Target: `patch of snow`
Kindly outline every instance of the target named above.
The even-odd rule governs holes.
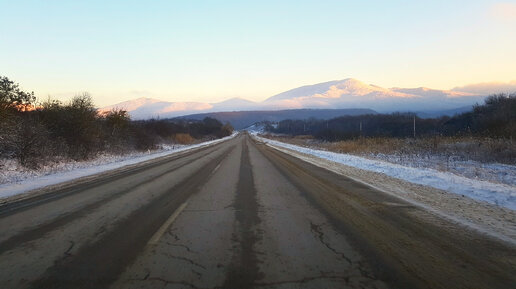
[[[22,167],[14,160],[3,160],[0,164],[1,169],[0,174],[0,199],[6,198],[36,189],[69,181],[75,179],[100,173],[130,165],[173,154],[222,142],[237,136],[237,131],[230,136],[219,139],[192,145],[162,145],[162,150],[135,153],[126,155],[102,155],[94,160],[82,162],[62,162],[48,167],[44,167],[37,171],[27,170]]]
[[[505,184],[497,183],[461,176],[448,172],[444,172],[429,168],[414,167],[410,167],[392,163],[386,161],[339,153],[318,150],[311,148],[302,147],[260,137],[253,133],[255,138],[271,146],[276,147],[284,148],[313,156],[360,169],[384,174],[388,176],[407,181],[413,183],[428,186],[459,195],[463,195],[475,199],[511,209],[516,211],[516,186],[513,184]]]
[[[265,127],[263,123],[256,123],[246,128],[245,130],[252,135],[254,135],[261,134],[265,132]]]

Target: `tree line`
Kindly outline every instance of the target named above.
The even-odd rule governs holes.
[[[34,93],[23,91],[18,84],[4,76],[0,76],[0,158],[15,158],[24,166],[35,168],[48,162],[68,159],[80,161],[92,158],[103,152],[120,154],[135,150],[145,150],[154,149],[163,143],[188,143],[204,140],[219,138],[230,135],[234,129],[228,123],[224,124],[214,118],[206,118],[202,120],[180,120],[156,119],[135,121],[131,120],[127,111],[120,109],[114,109],[108,112],[100,113],[94,104],[90,95],[86,93],[75,96],[68,103],[49,99],[42,102],[37,102]]]
[[[476,136],[511,139],[516,138],[516,93],[508,94],[501,94],[490,95],[485,100],[484,104],[476,104],[471,111],[451,117],[445,116],[437,118],[421,118],[412,113],[372,114],[356,116],[344,116],[327,120],[321,120],[313,118],[305,120],[281,120],[275,127],[270,123],[266,125],[266,131],[291,135],[311,135],[318,139],[329,141],[335,141],[353,139],[361,137],[391,137],[398,138],[440,136]]]

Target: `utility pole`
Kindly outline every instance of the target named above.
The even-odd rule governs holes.
[[[360,127],[359,125],[360,129],[360,135],[362,135],[362,121],[360,121]]]

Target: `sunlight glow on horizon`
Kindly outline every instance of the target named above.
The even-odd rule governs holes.
[[[140,97],[147,97],[170,101],[215,102],[235,97],[258,101],[296,87],[335,80],[351,78],[383,87],[427,87],[435,89],[446,89],[478,83],[516,81],[516,2],[482,0],[428,1],[420,2],[392,1],[265,1],[246,3],[239,1],[202,1],[196,2],[164,1],[147,2],[143,1],[45,1],[41,0],[15,1],[0,0],[0,9],[7,12],[0,20],[0,42],[8,44],[0,46],[0,73],[19,83],[23,89],[34,91],[41,100],[49,96],[64,100],[83,91],[89,92],[97,105],[102,106]]]

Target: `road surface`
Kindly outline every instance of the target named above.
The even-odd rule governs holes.
[[[0,206],[0,288],[292,288],[516,288],[516,249],[511,245],[491,238],[438,217],[420,208],[345,177],[312,165],[256,142],[247,135],[243,134],[226,142],[149,162],[60,187],[30,198]]]

